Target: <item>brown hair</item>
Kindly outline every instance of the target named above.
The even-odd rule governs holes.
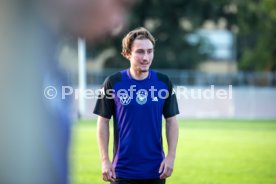
[[[127,57],[127,55],[131,53],[131,48],[134,41],[136,39],[142,40],[143,39],[148,39],[153,43],[151,44],[155,45],[155,39],[152,35],[146,28],[142,27],[139,27],[131,31],[126,35],[125,36],[122,41],[122,50],[121,54],[125,57]]]

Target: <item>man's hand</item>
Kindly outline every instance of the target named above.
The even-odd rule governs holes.
[[[161,179],[165,179],[171,176],[172,172],[173,172],[174,162],[174,158],[169,156],[167,156],[162,162],[159,169],[159,173],[161,173],[160,178]]]
[[[115,181],[116,176],[115,174],[115,170],[111,162],[109,160],[107,161],[103,161],[102,164],[102,176],[104,181],[116,182]]]

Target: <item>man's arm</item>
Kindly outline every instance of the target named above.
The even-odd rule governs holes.
[[[164,179],[170,176],[171,176],[172,172],[173,172],[174,162],[176,154],[176,149],[177,145],[179,128],[176,118],[176,116],[172,116],[174,117],[167,118],[166,121],[166,135],[168,147],[168,153],[166,157],[162,162],[159,171],[160,174],[161,172],[160,179]]]
[[[104,181],[110,181],[114,182],[116,177],[115,172],[115,170],[109,158],[108,152],[109,136],[109,119],[103,118],[105,117],[98,116],[97,127],[97,137],[100,154],[101,159],[102,163],[102,176]]]

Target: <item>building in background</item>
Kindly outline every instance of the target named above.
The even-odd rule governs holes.
[[[194,33],[188,34],[186,37],[186,39],[191,45],[200,44],[199,52],[206,55],[207,59],[198,66],[199,71],[211,73],[233,73],[237,72],[238,68],[237,66],[235,33],[232,32],[226,29],[223,19],[216,25],[211,21],[206,21],[202,29],[200,29]]]

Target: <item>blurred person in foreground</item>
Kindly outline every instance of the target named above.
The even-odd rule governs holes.
[[[64,69],[60,64],[57,57],[60,41],[66,37],[76,39],[80,37],[84,38],[90,43],[96,43],[106,36],[111,35],[114,29],[124,24],[128,6],[125,1],[95,0],[91,1],[81,0],[52,0],[46,1],[38,0],[14,1],[2,0],[0,4],[0,78],[1,92],[0,99],[1,103],[0,110],[0,147],[1,151],[0,160],[0,183],[7,184],[64,184],[69,183],[69,168],[68,159],[70,140],[70,130],[72,121],[71,99],[62,99],[61,90],[62,86],[71,84]],[[56,88],[46,93],[44,90],[48,85]]]
[[[97,131],[98,141],[102,163],[102,176],[104,181],[109,181],[113,184],[164,184],[167,177],[171,176],[173,170],[178,136],[178,124],[175,116],[179,113],[177,101],[172,84],[168,77],[165,75],[150,69],[154,55],[154,50],[155,40],[149,31],[144,28],[138,28],[128,33],[123,39],[122,44],[122,55],[130,61],[130,68],[119,72],[108,77],[105,81],[103,85],[102,93],[97,101],[94,111],[98,115]],[[114,157],[111,164],[108,154],[109,130],[109,122],[112,115],[114,124]],[[162,143],[162,114],[166,121],[166,135],[168,146],[168,153],[166,157],[164,154]]]

